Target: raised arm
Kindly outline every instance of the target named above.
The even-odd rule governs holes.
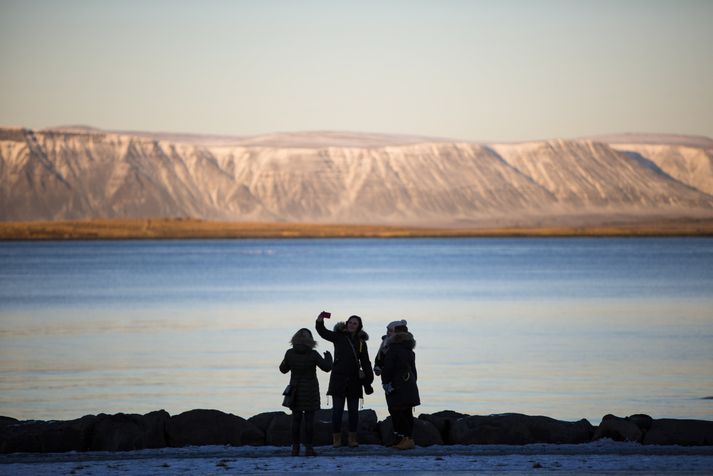
[[[324,324],[323,318],[321,314],[319,315],[316,321],[315,327],[318,333],[322,338],[331,342],[334,342],[336,337],[334,332],[327,330]]]
[[[325,372],[332,371],[333,361],[330,351],[325,351],[323,358],[317,351],[313,351],[314,356],[316,365]]]

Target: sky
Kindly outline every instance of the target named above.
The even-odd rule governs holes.
[[[39,128],[67,125],[85,125],[107,129],[249,135],[283,131],[331,130],[409,134],[469,140],[527,140],[631,132],[713,135],[713,0],[410,0],[196,1],[0,0],[0,125]]]

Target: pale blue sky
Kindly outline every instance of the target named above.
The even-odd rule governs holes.
[[[585,0],[294,1],[0,1],[0,125],[18,125],[38,128],[69,124],[84,124],[102,128],[246,135],[276,131],[341,130],[429,135],[475,140],[524,140],[621,132],[667,132],[713,136],[713,0]]]

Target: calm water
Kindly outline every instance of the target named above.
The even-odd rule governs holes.
[[[387,322],[406,317],[416,338],[423,413],[451,409],[473,414],[517,412],[567,419],[589,418],[596,425],[605,413],[624,415],[642,412],[661,417],[713,419],[713,381],[713,238],[630,239],[461,239],[173,241],[0,243],[0,414],[18,418],[67,419],[98,412],[144,412],[164,408],[173,414],[193,408],[216,408],[246,417],[280,409],[280,392],[288,380],[277,369],[292,334],[300,327],[312,327],[320,310],[332,311],[337,321],[355,313],[363,316],[373,357]],[[364,401],[382,417],[387,415],[381,390]],[[320,374],[324,407],[328,375]],[[331,344],[320,340],[319,350],[331,350]]]

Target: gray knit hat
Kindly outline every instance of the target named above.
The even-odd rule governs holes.
[[[404,319],[401,320],[393,321],[388,324],[387,327],[388,330],[393,330],[397,327],[400,326],[407,327],[407,321]]]

